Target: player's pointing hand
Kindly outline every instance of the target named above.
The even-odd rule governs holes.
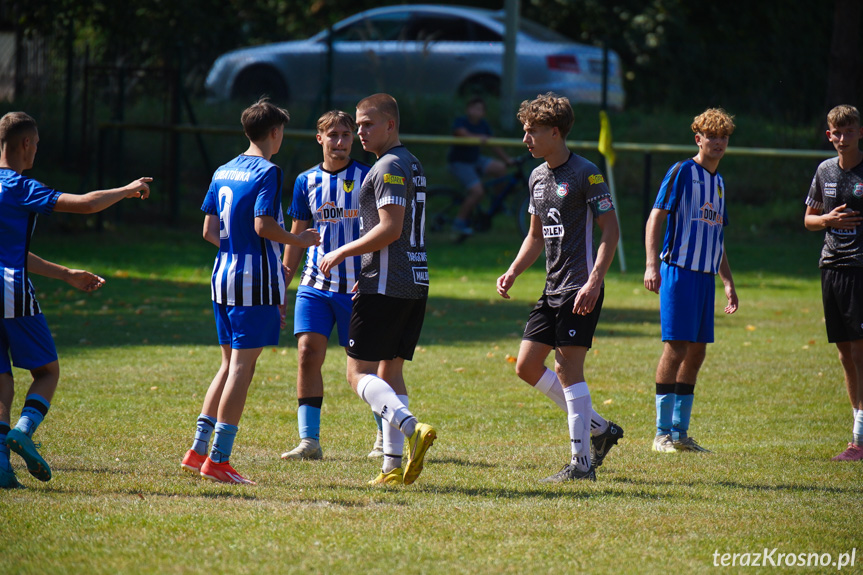
[[[153,177],[143,177],[129,183],[124,187],[126,191],[126,198],[134,198],[138,197],[142,199],[146,199],[150,193],[149,183],[153,181]]]

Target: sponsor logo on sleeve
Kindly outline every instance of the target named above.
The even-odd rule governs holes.
[[[598,213],[602,214],[609,211],[613,210],[613,204],[611,198],[602,198],[597,204],[597,209]]]
[[[595,185],[605,183],[604,177],[600,174],[595,174],[588,177],[588,180],[591,185]]]
[[[405,177],[386,173],[383,178],[385,184],[404,185],[405,183]]]

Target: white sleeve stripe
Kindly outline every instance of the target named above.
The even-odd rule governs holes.
[[[394,196],[388,196],[380,199],[377,203],[377,208],[379,209],[386,205],[397,205],[406,206],[407,203],[405,198]]]

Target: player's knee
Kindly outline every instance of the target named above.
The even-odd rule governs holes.
[[[544,370],[544,365],[539,368],[533,363],[519,358],[516,363],[516,375],[521,379],[531,385],[535,385],[543,374]]]
[[[35,369],[31,370],[31,374],[34,380],[44,381],[49,382],[53,379],[55,383],[59,380],[60,372],[59,363],[57,360]]]
[[[310,368],[323,365],[326,353],[326,348],[321,349],[314,345],[306,343],[298,345],[298,362],[302,368]]]

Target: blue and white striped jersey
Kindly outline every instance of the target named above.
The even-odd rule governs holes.
[[[725,202],[725,189],[723,177],[718,173],[712,174],[692,159],[688,159],[671,167],[661,184],[654,208],[669,211],[663,249],[659,259],[671,265],[699,272],[717,274],[722,259],[724,247],[724,226],[728,224]]]
[[[282,169],[262,157],[242,155],[216,170],[202,207],[204,213],[220,216],[220,247],[214,266],[211,282],[211,294],[214,302],[230,306],[276,305],[283,303],[286,287],[281,260],[281,244],[262,238],[256,233],[254,225],[256,216],[271,216],[284,227],[281,203]]]
[[[361,256],[350,257],[332,270],[329,279],[318,269],[318,262],[328,253],[360,237],[359,199],[362,183],[370,169],[368,165],[352,160],[344,169],[336,173],[329,172],[319,165],[304,172],[297,177],[293,192],[293,201],[287,213],[295,220],[310,221],[321,237],[321,245],[308,247],[300,285],[310,286],[320,290],[341,293],[349,293],[354,284],[361,265]]]
[[[41,310],[35,296],[35,291],[28,275],[27,264],[30,242],[38,214],[51,214],[61,192],[46,187],[35,180],[26,177],[10,169],[0,167],[0,250],[0,268],[2,268],[2,299],[0,299],[0,317],[11,318],[39,315]]]

